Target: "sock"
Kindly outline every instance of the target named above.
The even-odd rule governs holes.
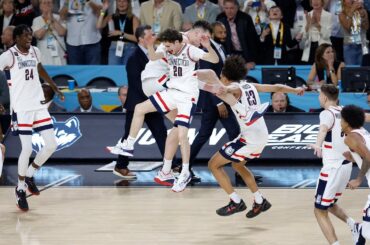
[[[26,175],[26,177],[32,177],[38,169],[39,168],[35,168],[33,165],[33,163],[31,163],[27,170]]]
[[[168,174],[171,170],[172,164],[172,160],[163,159],[163,163],[164,163],[162,168],[162,172],[166,174]]]
[[[332,245],[340,245],[339,241],[335,241],[337,242],[332,243]]]
[[[136,140],[136,138],[129,136],[128,135],[127,141],[127,145],[129,148],[133,148],[134,144]]]
[[[246,108],[239,102],[238,101],[235,105],[231,106],[231,107],[237,111],[241,116],[246,116]]]
[[[350,228],[352,231],[354,229],[355,221],[353,218],[349,217],[348,217],[346,221],[347,224]]]
[[[236,192],[234,192],[229,195],[229,196],[232,201],[236,203],[240,203],[241,201],[241,199]]]
[[[258,191],[254,192],[256,193],[253,193],[255,201],[257,204],[262,204],[263,200],[263,198],[262,194]]]
[[[22,180],[18,179],[18,183],[17,190],[21,190],[26,191],[26,187],[25,180]]]
[[[189,173],[190,172],[189,169],[189,163],[183,163],[182,165],[182,169],[181,173]]]

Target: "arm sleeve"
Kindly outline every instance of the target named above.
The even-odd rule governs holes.
[[[333,126],[335,118],[334,120],[334,114],[328,110],[325,110],[321,112],[319,117],[320,119],[320,125],[326,125],[329,129]]]

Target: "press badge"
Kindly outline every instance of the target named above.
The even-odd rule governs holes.
[[[282,53],[282,49],[279,47],[275,47],[274,50],[274,59],[281,59]]]
[[[52,35],[48,35],[47,40],[47,48],[50,50],[52,58],[53,57],[57,57],[58,55],[57,47],[57,43],[55,39]]]
[[[123,53],[124,46],[124,42],[122,41],[117,41],[116,50],[115,55],[119,57],[122,57]]]
[[[83,22],[85,19],[84,15],[80,14],[82,15],[78,15],[77,18],[77,22]]]

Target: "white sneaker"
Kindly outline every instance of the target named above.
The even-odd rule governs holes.
[[[134,148],[132,147],[133,148],[128,147],[127,141],[125,139],[123,142],[119,141],[115,146],[107,146],[106,148],[111,154],[120,155],[131,157],[133,156]]]
[[[161,170],[160,169],[154,179],[154,181],[158,184],[166,186],[173,186],[173,185],[175,181],[175,177],[172,171],[172,170],[167,174],[166,174]]]
[[[351,229],[352,237],[354,244],[356,245],[358,241],[360,236],[361,224],[356,222],[354,225],[353,229]]]
[[[191,181],[191,176],[190,172],[182,172],[177,179],[176,179],[172,188],[172,191],[176,192],[180,192],[184,191],[184,190],[189,182]]]

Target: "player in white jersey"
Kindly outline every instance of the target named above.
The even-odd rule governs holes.
[[[235,191],[231,184],[229,177],[223,169],[223,166],[231,162],[234,170],[238,172],[246,184],[254,195],[255,200],[252,209],[245,215],[251,219],[272,206],[262,195],[259,190],[252,172],[245,166],[246,161],[259,157],[268,141],[268,131],[263,117],[248,127],[244,127],[244,121],[238,119],[241,130],[240,135],[232,141],[225,144],[218,152],[214,154],[208,164],[210,170],[220,185],[229,196],[231,200],[229,204],[217,210],[216,213],[222,216],[226,216],[246,210],[246,206],[244,202]],[[276,92],[295,93],[301,95],[305,92],[303,88],[292,88],[288,86],[278,84],[274,85],[267,85],[247,83],[244,79],[247,73],[245,60],[239,56],[230,56],[225,61],[221,76],[221,81],[226,87],[226,92],[231,92],[241,103],[248,110],[259,106],[261,103],[258,92]],[[233,108],[233,112],[237,115],[237,113]]]
[[[22,148],[18,161],[18,185],[15,190],[18,207],[24,211],[28,211],[28,204],[26,198],[26,187],[33,195],[39,195],[40,192],[34,182],[33,176],[36,170],[41,167],[56,149],[57,145],[54,133],[52,121],[45,104],[45,100],[39,77],[50,84],[53,89],[59,96],[64,101],[64,96],[58,89],[43,67],[40,61],[41,54],[37,47],[31,46],[32,36],[32,32],[31,28],[25,25],[19,25],[14,30],[13,34],[16,44],[0,56],[0,70],[4,70],[8,80],[12,118],[11,126],[14,133],[18,134],[21,142]],[[44,139],[45,145],[37,154],[31,165],[29,166],[29,158],[32,152],[32,131],[39,132]]]
[[[339,90],[334,84],[323,84],[320,89],[319,100],[321,107],[325,109],[320,113],[320,127],[316,142],[317,143],[308,145],[314,150],[314,154],[322,159],[323,165],[317,183],[316,188],[314,213],[320,227],[329,244],[339,244],[333,225],[329,217],[329,212],[348,224],[351,230],[354,230],[355,221],[345,213],[345,212],[336,202],[346,187],[351,175],[352,167],[352,162],[348,161],[342,154],[348,150],[344,142],[344,135],[341,128],[341,114],[342,107],[338,105]]]
[[[341,122],[342,130],[345,135],[345,143],[349,148],[350,157],[349,158],[357,164],[360,169],[360,171],[356,179],[352,180],[347,185],[352,189],[359,187],[362,182],[365,175],[369,186],[370,186],[370,136],[369,132],[365,129],[363,127],[365,120],[365,114],[362,108],[352,105],[348,105],[343,108],[341,112],[342,119]],[[363,223],[356,223],[353,235],[354,244],[359,245],[365,244],[366,239],[370,239],[370,194],[363,210]]]

